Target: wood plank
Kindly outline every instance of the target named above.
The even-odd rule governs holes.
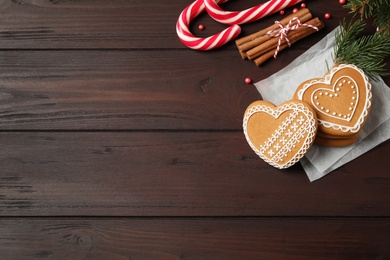
[[[0,216],[209,216],[390,216],[390,176],[388,155],[390,151],[390,140],[317,182],[310,183],[299,164],[283,172],[267,165],[250,150],[241,132],[100,132],[15,132],[5,132],[0,135],[2,147],[0,154],[1,175],[0,180]]]
[[[27,130],[71,130],[90,129],[94,130],[141,129],[241,129],[242,117],[246,108],[251,102],[261,98],[255,87],[246,85],[244,80],[250,72],[254,75],[258,70],[253,64],[242,61],[236,51],[207,55],[197,52],[189,52],[184,55],[180,52],[162,51],[155,52],[145,51],[44,51],[0,51],[0,130],[22,129]],[[242,70],[237,70],[237,66],[242,66]],[[265,72],[271,74],[269,69]]]
[[[54,0],[0,0],[0,47],[7,49],[51,49],[55,48],[88,49],[137,48],[135,49],[176,48],[185,49],[176,35],[175,25],[179,15],[186,6],[193,2],[192,0],[181,1],[171,0],[139,1],[116,0],[110,1],[96,1],[82,0],[76,1]],[[223,30],[227,27],[214,21],[205,13],[191,23],[191,32],[200,37],[206,37]],[[330,29],[335,28],[343,17],[348,15],[348,10],[335,1],[326,3],[326,11],[332,13],[334,19],[326,20],[326,27]],[[278,14],[271,16],[251,24],[242,26],[243,30],[242,35],[247,35],[268,26],[282,17]],[[244,1],[231,1],[223,5],[226,10],[242,10],[259,4],[259,0],[248,0]],[[324,4],[320,1],[310,1],[308,5],[315,16],[323,17]],[[195,28],[200,23],[205,24],[206,30],[200,31]],[[234,44],[230,43],[227,48],[234,48]],[[291,12],[292,8],[288,8],[285,13]]]
[[[218,129],[241,130],[242,118],[246,107],[252,102],[262,98],[254,86],[245,84],[244,79],[249,76],[255,82],[271,75],[301,54],[301,50],[292,49],[283,56],[264,67],[258,68],[248,61],[242,61],[236,50],[205,54],[200,52],[164,51],[153,52],[145,51],[0,51],[0,130],[104,130],[165,129]],[[390,76],[384,79],[390,86]]]
[[[127,1],[123,0],[111,1],[80,1],[18,0],[16,1],[1,1],[0,15],[2,19],[0,30],[0,47],[5,48],[36,48],[40,49],[55,48],[142,48],[161,46],[161,38],[169,39],[167,47],[180,47],[174,28],[175,21],[180,12],[181,7],[173,1]]]
[[[0,220],[0,259],[34,259],[38,258],[71,259],[176,259],[184,260],[203,259],[338,259],[385,259],[390,258],[389,239],[390,225],[389,219],[258,219],[254,218],[226,219],[199,219],[195,218],[173,219],[169,218],[145,219],[132,218],[98,219],[72,218],[44,219],[13,218]]]

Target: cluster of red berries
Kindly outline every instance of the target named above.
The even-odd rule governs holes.
[[[331,18],[331,14],[327,12],[327,13],[324,14],[324,18],[326,19],[330,19]],[[346,0],[339,0],[339,3],[342,5],[346,4]],[[304,2],[300,4],[301,8],[306,8],[306,3]],[[295,8],[291,11],[294,13],[298,12],[299,9],[297,8]],[[280,15],[284,15],[285,14],[285,10],[281,10],[280,13]]]

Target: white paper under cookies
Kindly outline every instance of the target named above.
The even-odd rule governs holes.
[[[363,128],[357,141],[352,145],[345,147],[326,147],[314,145],[301,161],[301,163],[310,181],[316,180],[365,153],[374,147],[390,138],[390,128],[385,126],[390,125],[390,88],[380,79],[377,81],[372,81],[373,103],[369,118]],[[337,28],[330,33],[318,43],[308,50],[286,67],[266,79],[265,79],[254,84],[264,99],[277,105],[291,99],[297,87],[306,80],[313,78],[321,78],[333,65],[334,38]]]

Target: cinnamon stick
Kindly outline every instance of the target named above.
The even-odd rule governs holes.
[[[242,59],[247,59],[247,57],[246,52],[242,51],[239,50],[240,56],[241,54]]]
[[[268,35],[267,34],[268,30],[265,34],[254,39],[248,42],[242,44],[238,46],[239,51],[240,51],[244,52],[262,44],[273,38],[272,36],[272,38]],[[307,14],[301,17],[300,18],[301,23],[304,23],[308,21],[312,18],[312,14],[311,13],[307,13]],[[296,21],[292,22],[292,25],[294,25],[298,22]],[[280,28],[276,23],[277,27],[276,29],[271,29],[271,30],[275,30],[279,28]],[[285,24],[282,25],[285,26],[286,26],[288,22]],[[303,8],[306,9],[308,8]]]
[[[315,29],[307,27],[301,27],[296,30],[294,34],[288,35],[291,45],[299,40],[308,36],[316,31]],[[276,46],[275,44],[274,48],[269,48],[265,53],[264,51],[262,55],[256,56],[258,57],[254,59],[255,64],[258,66],[270,58],[274,56],[276,50]],[[324,29],[324,24],[317,18],[315,18],[306,23],[317,27],[320,31],[323,27]],[[283,41],[281,45],[280,44],[279,52],[288,47],[287,41]]]
[[[261,36],[265,35],[268,31],[277,29],[280,27],[276,24],[274,24],[270,26],[253,34],[241,38],[236,40],[236,45],[239,46],[245,43],[253,40]],[[287,25],[290,20],[295,17],[301,18],[310,13],[310,12],[308,8],[302,8],[297,12],[285,17],[285,18],[280,21],[280,22],[283,26]]]
[[[247,51],[246,54],[249,60],[252,60],[262,55],[270,50],[270,48],[276,49],[279,39],[279,37],[272,37],[271,39],[258,46]],[[301,36],[302,34],[309,33],[308,35],[317,31],[313,28],[311,28],[304,26],[302,26],[298,28],[298,29],[290,31],[287,36],[291,43],[293,39],[295,39],[297,35]],[[306,22],[307,25],[311,25],[319,28],[320,30],[319,26],[323,26],[323,23],[317,18],[315,18],[311,20]],[[283,38],[282,44],[286,42],[285,38],[284,40]]]
[[[271,50],[259,57],[255,59],[254,58],[254,63],[258,66],[259,66],[267,60],[274,56],[275,52],[276,49],[272,49],[274,50]],[[281,45],[279,51],[280,51],[286,48],[288,45],[289,44],[285,43]]]

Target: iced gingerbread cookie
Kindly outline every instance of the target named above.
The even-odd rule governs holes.
[[[251,104],[246,110],[243,121],[243,130],[247,141],[250,146],[258,156],[271,165],[280,169],[288,168],[300,160],[311,146],[315,138],[317,130],[317,119],[315,111],[305,102],[297,100],[292,100],[284,103],[278,106],[266,101],[257,101]]]
[[[342,64],[332,68],[323,78],[312,79],[304,82],[298,87],[292,99],[297,99],[302,100],[308,103],[315,109],[318,119],[318,139],[322,145],[339,146],[349,145],[355,141],[365,123],[371,108],[372,93],[371,92],[371,85],[367,77],[362,70],[353,65]]]
[[[356,142],[357,139],[359,135],[357,134],[353,136],[346,138],[322,135],[321,136],[318,132],[315,141],[315,143],[322,146],[328,146],[341,147],[350,145]]]

